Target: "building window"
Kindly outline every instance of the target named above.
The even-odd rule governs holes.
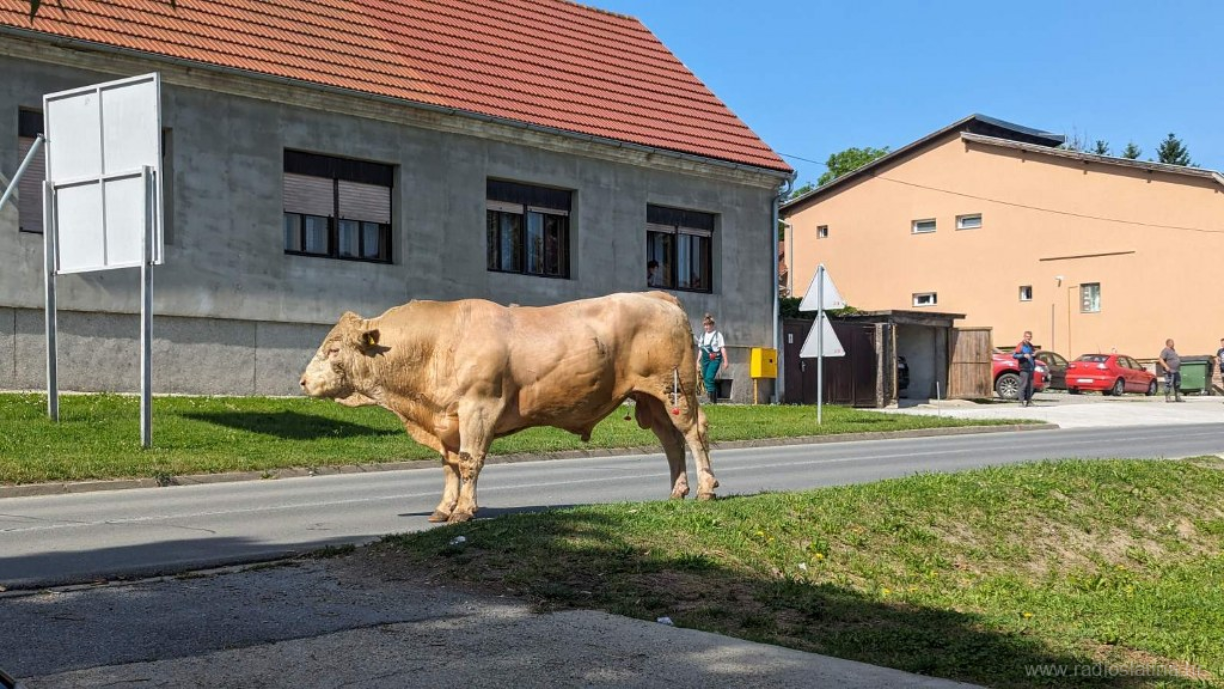
[[[912,296],[912,300],[913,306],[918,307],[934,306],[937,305],[937,293],[914,293]]]
[[[817,227],[817,237],[821,239],[829,237],[829,229],[827,225],[822,225]]]
[[[284,154],[284,249],[287,254],[387,263],[391,262],[391,215],[394,168],[390,165],[287,150]]]
[[[912,224],[912,234],[928,233],[932,233],[936,231],[936,220],[932,219],[927,219],[923,220],[914,220]]]
[[[567,279],[570,275],[570,218],[572,191],[540,187],[499,180],[488,180],[486,197],[487,267],[489,271],[515,273]]]
[[[1032,301],[1032,286],[1019,286],[1019,301],[1025,302]]]
[[[659,286],[671,289],[712,293],[712,243],[716,215],[708,213],[653,205],[647,205],[647,262],[657,261],[659,267],[658,274],[662,277]]]
[[[982,214],[971,214],[969,215],[961,215],[956,218],[958,230],[975,229],[981,228],[982,224]]]
[[[1081,294],[1081,311],[1085,313],[1092,313],[1101,311],[1100,294],[1100,283],[1086,283],[1080,286]]]
[[[45,141],[44,146],[31,162],[19,182],[17,203],[19,232],[43,233],[43,183],[45,179]],[[44,123],[42,113],[34,111],[21,109],[18,113],[18,166],[23,161],[34,144],[38,135],[44,133]]]

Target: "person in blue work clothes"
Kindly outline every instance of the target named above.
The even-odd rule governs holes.
[[[1020,381],[1017,396],[1022,406],[1031,406],[1034,389],[1033,377],[1035,368],[1035,348],[1031,343],[1032,335],[1031,331],[1024,331],[1022,340],[1015,348],[1013,356],[1018,362],[1020,374]]]
[[[709,402],[713,404],[717,402],[717,376],[725,365],[727,360],[724,337],[715,327],[715,321],[711,315],[707,313],[703,319],[703,334],[698,338],[699,356],[699,366],[709,398]]]

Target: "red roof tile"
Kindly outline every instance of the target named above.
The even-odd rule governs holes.
[[[561,0],[178,0],[176,9],[164,0],[62,0],[62,6],[46,0],[31,24],[28,0],[0,0],[0,25],[18,29],[444,107],[775,170],[790,171],[790,167],[699,81],[659,40],[636,19]]]

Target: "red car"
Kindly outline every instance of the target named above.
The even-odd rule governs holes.
[[[994,352],[992,356],[992,377],[995,391],[1002,399],[1017,399],[1020,380],[1019,362],[1012,355],[1011,350],[1004,352]],[[1039,392],[1044,390],[1047,384],[1048,368],[1043,362],[1037,360],[1033,380],[1034,391]]]
[[[1155,394],[1158,388],[1157,377],[1129,356],[1118,354],[1085,354],[1068,363],[1066,374],[1066,385],[1069,393],[1076,394],[1084,390],[1099,391],[1107,395],[1121,396],[1124,392],[1139,392],[1150,396]]]

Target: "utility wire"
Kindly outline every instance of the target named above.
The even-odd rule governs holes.
[[[1157,224],[1078,213],[1024,204],[986,197],[904,181],[880,175],[873,175],[874,178],[902,185],[1003,205],[1066,216],[1146,227],[1213,234],[1224,234],[1223,230]]]

